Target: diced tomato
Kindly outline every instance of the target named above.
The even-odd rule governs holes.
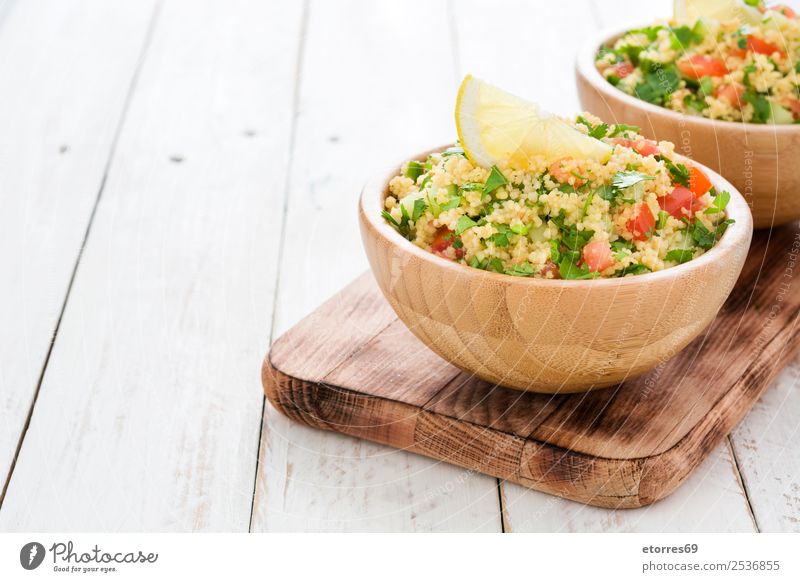
[[[615,76],[621,79],[626,77],[634,71],[634,66],[630,63],[625,62],[614,65],[611,69]]]
[[[445,258],[450,258],[444,253],[453,243],[456,237],[452,231],[445,227],[441,227],[437,232],[431,244],[431,251],[436,254]],[[464,249],[455,249],[456,258],[463,258],[464,254]]]
[[[632,218],[627,221],[626,226],[628,230],[632,233],[632,239],[641,241],[646,240],[651,236],[655,229],[655,219],[649,207],[646,203],[642,202],[638,205]]]
[[[715,89],[714,94],[715,97],[721,100],[727,101],[731,106],[739,108],[744,104],[743,97],[746,88],[742,84],[733,82],[721,85]]]
[[[747,53],[747,49],[745,48],[741,48],[737,46],[737,47],[729,49],[728,52],[731,56],[734,56],[738,58],[743,59],[746,57]]]
[[[692,191],[682,186],[676,186],[671,193],[657,199],[660,207],[674,217],[680,219],[686,217],[691,217],[697,211],[702,209],[703,205],[697,201]]]
[[[690,172],[689,185],[689,189],[696,198],[702,196],[711,189],[712,184],[703,171],[692,165],[688,166]]]
[[[597,240],[593,240],[584,246],[582,253],[583,262],[585,263],[590,271],[599,272],[604,270],[614,265],[615,261],[613,257],[610,245],[607,241]]]
[[[679,70],[682,75],[691,79],[698,80],[706,76],[716,77],[725,75],[728,71],[723,61],[719,59],[705,55],[695,55],[686,58],[676,63]]]
[[[545,264],[542,268],[540,272],[541,277],[546,278],[557,279],[561,279],[559,267],[552,260],[548,259]],[[548,273],[552,275],[552,277],[548,277]]]
[[[564,183],[570,183],[568,179],[573,178],[572,184],[577,188],[583,185],[584,181],[580,178],[574,175],[571,171],[564,168],[564,163],[573,159],[568,157],[567,158],[563,158],[551,164],[548,170],[550,175],[559,182]]]
[[[791,98],[787,98],[784,102],[786,106],[791,112],[795,120],[800,119],[800,100]]]
[[[778,11],[784,16],[788,18],[795,18],[797,15],[795,11],[790,7],[782,4],[772,7],[772,10]]]
[[[753,52],[764,55],[771,55],[776,52],[782,55],[786,55],[779,47],[760,38],[752,35],[747,37],[747,48]]]
[[[614,138],[614,143],[632,149],[643,156],[649,156],[658,154],[660,151],[656,142],[648,139],[642,138],[635,140],[631,140],[623,138]]]

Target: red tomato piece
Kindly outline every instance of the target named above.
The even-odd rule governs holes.
[[[702,204],[697,202],[692,191],[682,186],[676,186],[671,193],[657,199],[660,207],[674,217],[679,219],[686,217],[691,217],[694,213],[702,208]]]
[[[432,252],[445,258],[450,258],[445,255],[445,251],[452,245],[456,237],[452,231],[445,227],[441,227],[437,232],[431,244],[431,248]],[[464,249],[455,249],[456,258],[463,258],[464,254]]]
[[[614,65],[611,69],[614,75],[621,79],[626,77],[631,74],[634,70],[633,64],[628,63],[625,62]]]
[[[785,103],[786,107],[790,110],[795,120],[800,119],[800,100],[791,98],[786,98]]]
[[[632,233],[632,239],[641,241],[646,240],[651,236],[655,229],[655,219],[649,207],[646,203],[641,202],[637,207],[632,218],[627,221],[626,226],[628,230]]]
[[[643,156],[649,156],[658,154],[660,151],[656,142],[648,139],[642,138],[635,140],[631,140],[623,138],[614,138],[614,143],[632,149]]]
[[[729,54],[738,58],[743,59],[746,57],[747,53],[747,48],[742,48],[736,47],[728,50]]]
[[[706,55],[694,55],[677,62],[677,66],[681,74],[686,77],[691,79],[698,80],[706,76],[716,77],[725,75],[729,71],[722,60]]]
[[[743,97],[745,90],[744,85],[735,82],[721,85],[715,89],[714,96],[719,99],[727,101],[732,106],[739,108],[744,104]]]
[[[772,9],[777,11],[784,15],[785,17],[790,18],[795,18],[797,15],[795,11],[790,7],[786,5],[780,4],[782,5],[775,5]]]
[[[583,262],[585,263],[590,271],[599,272],[604,270],[614,265],[615,261],[611,249],[610,244],[606,241],[596,240],[592,240],[584,246],[582,253]]]
[[[696,198],[702,196],[711,189],[712,184],[704,172],[695,166],[689,165],[688,167],[690,172],[689,185],[689,189]]]
[[[550,165],[548,171],[551,176],[559,182],[566,184],[569,183],[570,176],[573,180],[572,184],[577,188],[583,185],[584,181],[580,178],[571,173],[571,172],[563,167],[563,163],[572,159],[568,157],[556,161]]]
[[[760,38],[752,35],[747,37],[747,46],[750,51],[760,54],[766,55],[770,55],[777,52],[778,53],[785,56],[785,53],[779,47]]]

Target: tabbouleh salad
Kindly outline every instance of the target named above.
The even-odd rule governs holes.
[[[473,164],[458,145],[424,159],[408,161],[390,182],[383,216],[400,234],[418,246],[447,259],[479,269],[516,276],[555,279],[580,279],[622,277],[658,271],[694,259],[712,248],[732,221],[724,213],[731,194],[716,190],[702,170],[687,161],[677,161],[672,143],[656,143],[639,136],[638,128],[621,124],[608,125],[586,112],[572,123],[577,130],[614,147],[610,157],[606,162],[568,158],[553,160],[540,155],[531,159],[526,170],[514,169],[501,162],[488,168]]]
[[[661,24],[628,31],[611,46],[600,48],[596,58],[596,65],[603,76],[619,89],[642,100],[676,111],[720,120],[780,124],[800,123],[800,18],[791,8],[784,6],[767,8],[761,0],[744,0],[745,5],[759,10],[763,14],[759,23],[746,23],[738,17],[720,21],[701,18],[690,25]]]

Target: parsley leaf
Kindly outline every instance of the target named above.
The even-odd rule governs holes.
[[[661,157],[660,158],[664,163],[671,176],[673,182],[688,188],[690,184],[690,170],[683,164],[676,164],[667,158]]]
[[[628,266],[623,269],[617,273],[617,276],[622,277],[630,274],[635,275],[643,274],[651,272],[651,269],[640,263],[636,263]]]
[[[425,198],[417,198],[414,202],[412,214],[411,219],[415,222],[421,217],[423,213],[427,210],[428,206],[424,199]]]
[[[525,261],[525,262],[521,264],[515,265],[510,269],[505,271],[506,274],[514,276],[526,277],[534,274],[534,270],[532,266],[529,262]]]
[[[506,225],[503,224],[493,225],[496,230],[492,237],[492,241],[496,247],[508,247],[510,243],[509,234],[512,230]]]
[[[622,171],[620,172],[616,172],[612,177],[612,186],[619,189],[624,189],[643,181],[652,180],[656,178],[641,173],[637,171]]]
[[[645,74],[642,82],[635,86],[634,92],[637,97],[648,102],[659,105],[663,105],[668,97],[678,88],[680,80],[675,65],[664,66],[660,64],[656,64],[650,71]]]
[[[463,215],[458,219],[455,231],[456,235],[460,235],[467,230],[477,225],[477,223],[469,217],[465,215]]]
[[[743,98],[744,101],[753,105],[753,116],[751,121],[754,123],[765,123],[769,120],[771,113],[771,108],[767,99],[761,95],[749,90],[744,93]]]
[[[415,182],[420,175],[424,173],[423,165],[420,161],[412,160],[408,162],[407,167],[405,172],[405,176],[411,179]]]
[[[491,172],[484,186],[483,191],[484,194],[489,194],[501,186],[508,184],[508,181],[496,166],[492,166]]]
[[[716,214],[724,211],[731,198],[730,193],[726,191],[723,191],[716,195],[713,199],[712,205],[709,208],[705,209],[704,214]]]
[[[636,133],[638,133],[641,128],[637,126],[619,123],[614,125],[613,129],[608,137],[612,138],[629,131]]]
[[[564,257],[559,264],[559,271],[562,279],[575,280],[595,278],[599,276],[599,273],[590,271],[587,265],[581,265],[580,267],[568,257]]]
[[[668,252],[665,257],[666,260],[676,262],[682,264],[692,259],[694,255],[694,251],[689,249],[675,249]]]
[[[601,139],[607,135],[609,127],[607,123],[601,123],[596,126],[594,126],[587,120],[583,116],[578,116],[576,120],[577,122],[586,126],[589,130],[589,136],[597,139]]]

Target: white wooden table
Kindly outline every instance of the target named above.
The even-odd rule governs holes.
[[[366,268],[356,223],[355,200],[368,174],[412,152],[455,139],[452,112],[456,83],[469,70],[564,115],[579,110],[571,72],[576,47],[597,28],[670,14],[670,2],[614,1],[446,0],[266,0],[29,0],[0,3],[0,290],[0,503],[0,531],[275,531],[300,530],[617,531],[800,531],[800,358],[785,370],[754,410],[678,492],[661,503],[638,510],[612,511],[586,507],[410,454],[294,424],[264,404],[259,377],[260,361],[270,342]]]

